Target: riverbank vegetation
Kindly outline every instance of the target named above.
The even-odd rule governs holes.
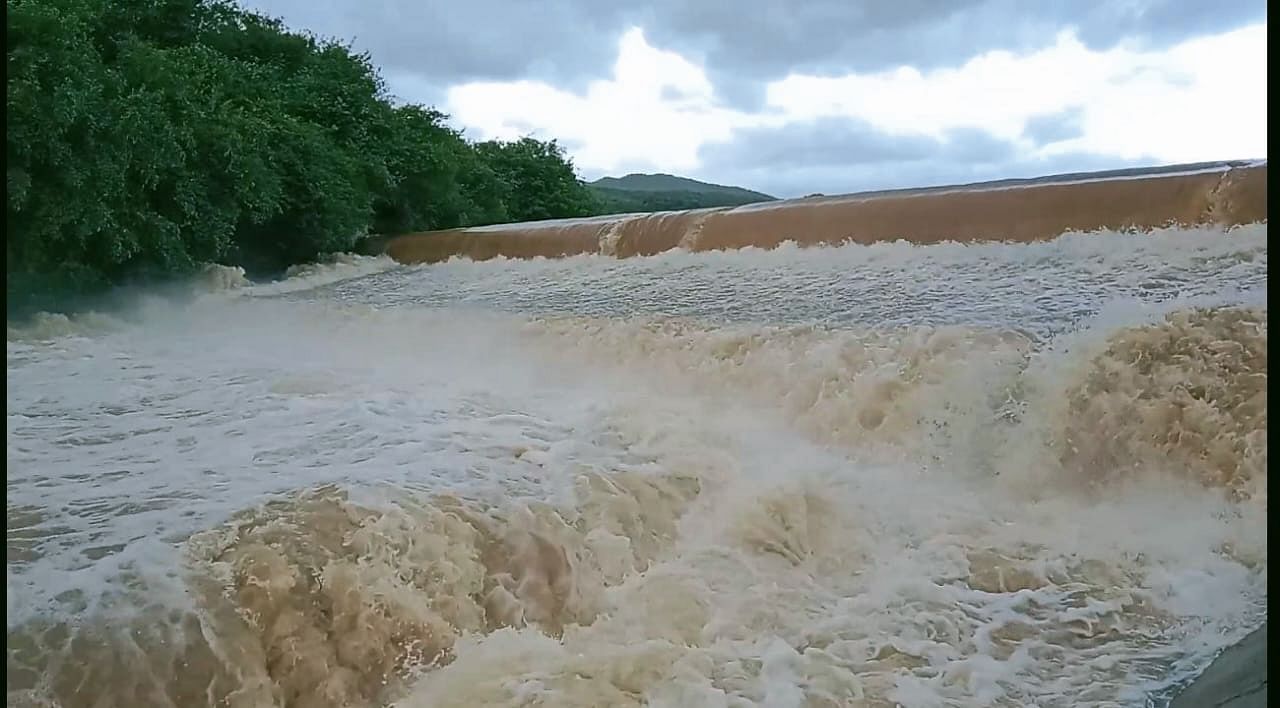
[[[123,283],[148,282],[185,274],[209,262],[242,267],[252,275],[273,274],[326,253],[348,250],[367,233],[387,234],[523,220],[590,215],[600,208],[558,143],[526,138],[512,142],[471,142],[433,108],[395,101],[368,56],[339,41],[289,29],[280,22],[220,0],[7,0],[7,295],[9,311],[46,308]]]

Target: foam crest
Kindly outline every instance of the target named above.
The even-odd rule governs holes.
[[[1176,310],[1157,323],[1117,329],[1091,347],[1060,351],[1052,341],[1042,346],[1021,332],[959,327],[919,327],[890,331],[764,326],[711,327],[690,321],[630,321],[560,318],[534,323],[527,332],[588,360],[640,373],[668,392],[693,389],[704,395],[743,399],[775,409],[815,440],[864,455],[876,451],[980,475],[986,472],[1024,476],[1034,466],[1034,479],[1105,479],[1157,470],[1183,473],[1205,484],[1266,502],[1266,311],[1244,308]]]
[[[216,264],[207,264],[193,283],[197,291],[219,292],[238,289],[249,285],[250,283],[246,276],[245,270],[241,267]]]
[[[391,270],[400,265],[386,255],[370,256],[347,253],[334,253],[315,263],[291,266],[287,270],[281,280],[269,283],[255,284],[247,291],[254,295],[275,295],[302,291]]]
[[[1054,416],[1061,416],[1062,429],[1055,431],[1054,446],[1063,465],[1099,484],[1120,475],[1153,470],[1183,474],[1207,486],[1223,488],[1243,497],[1252,497],[1266,504],[1267,327],[1265,310],[1218,308],[1174,312],[1157,324],[1123,329],[1109,337],[1103,350],[1092,357],[1064,395],[1056,398]]]
[[[28,319],[18,323],[10,322],[7,326],[7,341],[12,342],[49,342],[67,337],[80,336],[88,336],[114,330],[121,326],[120,320],[105,313],[89,312],[69,316],[61,313],[38,312]]]
[[[217,629],[215,636],[239,640],[237,675],[257,677],[250,683],[270,687],[271,700],[277,704],[319,706],[377,702],[413,671],[451,663],[458,636],[508,627],[531,627],[550,636],[560,636],[567,625],[589,625],[598,613],[604,588],[644,568],[673,541],[675,520],[698,489],[696,479],[668,476],[656,478],[588,473],[577,478],[577,503],[562,509],[543,504],[491,507],[457,498],[398,495],[376,508],[355,503],[339,488],[321,488],[247,512],[227,526],[196,535],[188,543],[196,574],[220,590],[205,596],[208,614],[233,623]]]
[[[459,640],[454,662],[423,675],[397,706],[514,705],[548,701],[560,705],[892,705],[903,702],[1002,705],[1126,705],[1164,684],[1164,672],[1182,656],[1173,641],[1184,621],[1170,609],[1163,580],[1186,586],[1188,577],[1167,577],[1190,558],[1143,557],[1150,542],[1108,543],[1099,534],[1072,549],[1047,537],[1081,521],[1042,507],[1010,523],[1045,526],[1046,543],[1020,543],[1006,527],[977,528],[952,522],[935,523],[933,538],[903,545],[886,514],[876,514],[872,499],[860,503],[837,484],[807,498],[786,487],[764,491],[747,507],[702,499],[683,524],[719,532],[682,534],[672,553],[646,573],[633,576],[607,593],[605,608],[591,624],[567,628],[560,640],[512,627]],[[1192,565],[1215,569],[1218,583],[1239,580],[1229,561],[1197,556]],[[1114,531],[1116,508],[1086,519]],[[931,493],[918,501],[937,510],[956,511]],[[1008,500],[995,493],[985,502],[1011,512]],[[701,513],[730,523],[698,523]],[[813,542],[829,528],[828,542]]]

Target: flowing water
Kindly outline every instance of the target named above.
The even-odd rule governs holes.
[[[1266,608],[1266,225],[1079,235],[1034,244],[877,245],[513,261],[504,259],[401,268],[382,259],[349,259],[274,283],[179,297],[147,296],[114,313],[10,323],[7,346],[7,688],[9,705],[114,706],[603,706],[1105,706],[1161,704],[1220,650],[1263,622]]]

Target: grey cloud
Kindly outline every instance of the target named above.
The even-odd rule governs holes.
[[[940,140],[922,136],[890,136],[859,122],[824,119],[775,128],[740,131],[731,142],[706,145],[700,153],[703,165],[693,176],[712,182],[737,185],[787,198],[813,193],[837,194],[860,191],[930,186],[1150,165],[1156,162],[1153,158],[1125,159],[1079,152],[1040,160],[1020,153],[1014,144],[977,129],[955,130]]]
[[[1083,107],[1077,106],[1061,112],[1036,116],[1029,119],[1025,126],[1023,136],[1040,146],[1076,138],[1083,135]]]
[[[1136,80],[1144,79],[1153,79],[1173,86],[1184,87],[1192,85],[1194,81],[1193,77],[1183,72],[1177,72],[1162,68],[1150,66],[1138,66],[1126,72],[1108,79],[1109,83],[1117,85]]]
[[[1260,0],[1231,0],[1190,10],[1179,0],[1150,0],[1134,3],[1085,0],[1028,3],[1021,0],[960,0],[953,2],[918,0],[880,3],[839,0],[814,0],[792,7],[773,2],[689,3],[668,13],[652,10],[650,38],[658,44],[677,48],[690,45],[706,47],[707,67],[715,84],[724,85],[748,77],[761,84],[794,72],[821,75],[841,75],[851,71],[868,72],[909,64],[923,70],[957,65],[988,50],[1032,51],[1052,43],[1060,30],[1075,28],[1081,41],[1093,49],[1107,49],[1126,39],[1147,47],[1157,47],[1266,19],[1266,7]],[[731,103],[751,109],[760,105],[760,94],[735,90],[724,96]]]
[[[946,161],[961,162],[976,166],[1004,163],[1013,159],[1020,152],[1013,143],[996,137],[985,131],[975,128],[958,128],[948,132],[938,149],[932,157]]]
[[[1144,2],[1105,2],[1091,3],[1079,22],[1080,39],[1091,47],[1109,47],[1127,37],[1134,37],[1156,46],[1178,42],[1194,36],[1218,33],[1266,19],[1265,3],[1248,0],[1223,0],[1219,2],[1187,2],[1179,0],[1148,0]],[[1069,12],[1072,4],[1067,2],[1063,8]]]
[[[431,106],[442,106],[445,101],[445,92],[447,87],[429,81],[417,75],[398,70],[382,71],[384,79],[393,98],[398,101]]]
[[[737,185],[785,198],[817,193],[833,195],[867,191],[902,189],[960,184],[1134,167],[1144,167],[1155,163],[1150,159],[1127,160],[1088,153],[1072,153],[1045,160],[1022,159],[983,165],[970,165],[955,162],[921,161],[898,163],[891,166],[880,165],[828,166],[780,170],[760,169],[725,171],[701,171],[693,176],[698,179],[723,184]]]
[[[420,84],[433,87],[432,98],[448,85],[475,80],[510,80],[529,78],[545,80],[565,88],[582,89],[589,80],[610,74],[616,56],[618,39],[626,29],[615,10],[602,9],[589,0],[546,0],[535,3],[474,0],[455,2],[408,0],[351,0],[321,3],[310,0],[244,0],[245,8],[282,19],[289,27],[351,42],[356,49],[369,52],[384,74],[417,77]]]
[[[731,142],[711,143],[703,146],[698,155],[705,169],[735,169],[762,166],[778,169],[835,165],[870,165],[925,158],[938,147],[933,140],[925,137],[887,135],[860,121],[832,117],[789,124],[781,128],[763,128],[738,131]]]
[[[283,18],[289,25],[344,39],[369,52],[386,71],[419,76],[422,83],[441,87],[469,80],[541,79],[572,90],[611,73],[618,38],[632,25],[643,27],[651,43],[703,62],[724,101],[747,108],[761,105],[764,84],[794,71],[824,75],[880,70],[904,64],[924,69],[955,65],[992,48],[1019,51],[1044,47],[1064,28],[1075,27],[1083,41],[1095,48],[1107,48],[1124,39],[1148,46],[1160,46],[1266,19],[1266,5],[1260,0],[1223,0],[1217,3],[1187,3],[1176,0],[1117,2],[1110,0],[896,0],[892,2],[840,0],[742,0],[732,3],[692,2],[685,0],[626,0],[617,3],[592,0],[545,0],[537,3],[491,0],[446,3],[439,0],[379,0],[318,3],[307,0],[248,0],[248,7]]]
[[[777,128],[762,128],[738,131],[731,141],[704,145],[698,154],[705,170],[763,169],[768,170],[838,167],[879,167],[933,160],[973,164],[1002,163],[1016,156],[1016,146],[981,130],[969,128],[951,130],[942,140],[920,135],[892,135],[879,131],[863,121],[833,118],[825,118],[788,124]]]
[[[679,88],[671,86],[664,86],[660,95],[661,100],[668,102],[677,102],[686,98],[687,94]]]

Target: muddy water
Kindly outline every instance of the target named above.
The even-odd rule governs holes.
[[[520,261],[461,261],[407,268],[379,259],[347,259],[279,283],[139,301],[112,313],[10,323],[7,346],[7,692],[10,705],[114,706],[765,705],[775,706],[1138,705],[1156,701],[1261,622],[1266,608],[1266,225],[1231,230],[1174,229],[1148,234],[1073,234],[1034,244],[847,246]]]
[[[737,207],[517,223],[404,235],[385,240],[386,253],[401,263],[435,263],[455,256],[473,259],[555,257],[595,253],[622,258],[651,255],[676,249],[693,252],[745,248],[773,248],[787,241],[807,245],[869,244],[902,239],[917,244],[988,241],[1025,243],[1052,239],[1068,231],[1090,232],[1105,229],[1147,231],[1172,225],[1190,226],[1211,224],[1226,228],[1267,220],[1267,162],[1259,161],[1175,166],[1114,173],[1078,174],[943,187],[773,201]]]

